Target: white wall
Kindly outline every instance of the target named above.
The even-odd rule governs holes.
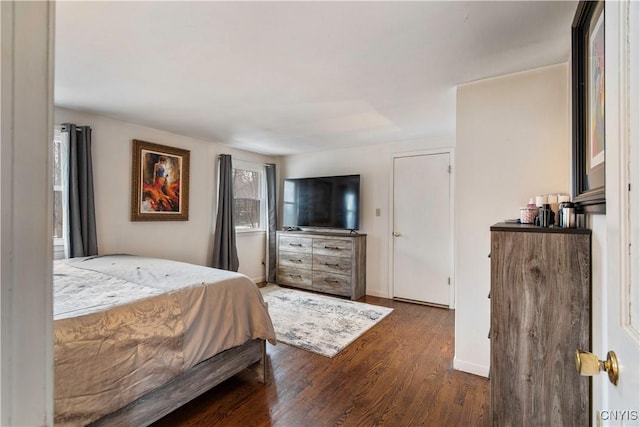
[[[539,194],[569,192],[570,145],[569,128],[568,67],[566,63],[458,86],[457,98],[457,136],[455,177],[456,237],[456,283],[457,301],[455,327],[455,368],[480,375],[489,375],[490,344],[487,336],[490,324],[490,305],[487,297],[490,289],[490,226],[505,219],[519,217],[519,208],[527,203],[530,197]]]
[[[166,258],[203,265],[211,265],[215,210],[217,205],[216,191],[217,179],[217,155],[224,153],[232,154],[233,159],[262,163],[268,162],[277,163],[277,158],[241,151],[219,143],[203,141],[97,115],[60,108],[55,108],[55,124],[69,122],[92,127],[92,141],[98,248],[100,254],[123,253]],[[133,139],[141,140],[190,150],[190,176],[189,221],[130,222],[131,160]],[[255,280],[264,280],[265,233],[240,233],[236,236],[240,262],[240,272]]]
[[[240,264],[239,271],[251,278],[254,282],[259,283],[266,281],[265,267],[266,253],[266,232],[245,232],[237,234],[236,242]]]
[[[390,298],[389,281],[389,241],[391,234],[389,223],[390,184],[392,169],[392,154],[439,148],[449,148],[455,145],[454,137],[445,137],[398,142],[366,147],[357,147],[287,156],[282,159],[281,179],[288,178],[357,174],[361,174],[361,204],[360,233],[367,233],[367,245],[366,294]],[[374,213],[378,207],[381,211],[381,215],[377,217]]]

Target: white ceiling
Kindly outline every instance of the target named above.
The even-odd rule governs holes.
[[[570,26],[577,3],[573,1],[459,2],[56,2],[55,105],[87,111],[176,133],[266,154],[281,155],[418,138],[455,135],[455,86],[460,83],[567,61],[570,48]]]

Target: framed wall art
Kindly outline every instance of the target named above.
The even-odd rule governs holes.
[[[572,97],[573,181],[574,199],[585,213],[606,213],[605,184],[606,152],[605,129],[605,18],[604,1],[581,1],[578,5],[572,26]]]
[[[133,139],[132,148],[132,175],[131,206],[131,221],[149,221],[188,220],[189,192],[189,171],[190,151]]]

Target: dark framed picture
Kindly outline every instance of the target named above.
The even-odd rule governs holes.
[[[189,188],[189,171],[190,151],[133,139],[132,166],[131,221],[149,221],[188,220]]]
[[[574,199],[585,213],[606,213],[605,184],[606,152],[605,135],[605,42],[604,1],[581,1],[578,5],[572,26],[572,105],[573,173]]]

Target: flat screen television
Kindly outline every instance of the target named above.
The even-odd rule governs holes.
[[[360,175],[338,176],[289,179],[284,179],[283,204],[283,224],[284,228],[315,227],[352,230],[359,230],[359,211]]]

